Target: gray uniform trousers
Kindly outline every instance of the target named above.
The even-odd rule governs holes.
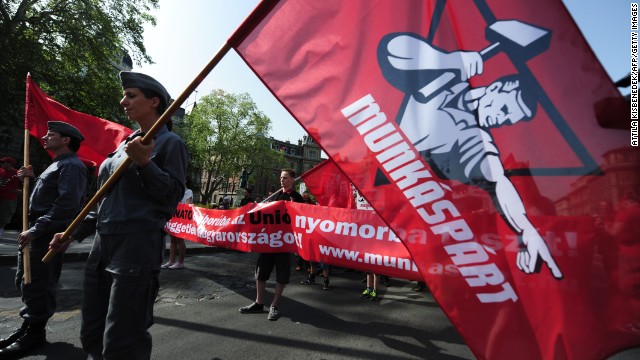
[[[47,254],[49,244],[55,232],[45,233],[31,241],[29,246],[30,256],[30,261],[31,283],[26,285],[22,280],[24,273],[23,268],[24,254],[21,250],[18,256],[18,261],[15,282],[17,288],[22,292],[22,300],[24,304],[20,311],[20,315],[27,323],[46,323],[55,312],[57,305],[56,301],[58,284],[61,273],[63,254],[57,254],[49,263],[44,263],[40,260]]]
[[[153,323],[153,305],[159,289],[159,266],[161,261],[163,240],[161,230],[149,232],[143,232],[113,235],[96,235],[85,271],[83,304],[82,305],[81,340],[84,350],[90,354],[89,359],[150,359],[152,347],[151,335],[147,330]]]

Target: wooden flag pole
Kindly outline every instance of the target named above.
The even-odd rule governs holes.
[[[30,177],[24,177],[23,180],[22,203],[22,228],[23,232],[29,230],[28,217],[29,183]],[[30,253],[29,244],[22,249],[23,261],[23,278],[24,284],[31,284],[31,278]],[[24,167],[29,166],[29,142],[30,136],[28,127],[24,131]]]
[[[26,90],[25,113],[25,118],[24,122],[25,126],[24,131],[24,141],[23,166],[25,167],[29,166],[30,156],[29,148],[30,144],[29,124],[30,110],[30,73],[27,74]],[[28,218],[29,194],[29,183],[30,178],[28,176],[23,178],[22,201],[22,232],[29,230]],[[31,284],[30,251],[29,244],[22,249],[23,263],[23,278],[24,284]]]
[[[232,47],[228,42],[223,45],[209,62],[173,103],[168,107],[162,115],[144,136],[141,140],[143,144],[149,144],[155,136],[170,119],[175,112],[221,60]],[[127,157],[95,194],[67,228],[60,239],[66,245],[71,242],[70,236],[80,223],[113,186],[126,170],[132,163],[131,159]],[[42,261],[46,263],[50,261],[57,253],[51,248],[43,258]]]

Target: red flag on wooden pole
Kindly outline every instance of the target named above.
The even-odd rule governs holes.
[[[47,133],[47,121],[64,121],[74,126],[83,134],[85,138],[77,154],[81,158],[88,163],[93,162],[97,169],[107,155],[115,149],[127,136],[131,134],[132,130],[122,125],[90,115],[73,110],[56,101],[42,91],[36,83],[27,75],[27,95],[30,100],[26,103],[27,110],[25,116],[25,128],[29,130],[29,133],[42,142],[41,138]]]

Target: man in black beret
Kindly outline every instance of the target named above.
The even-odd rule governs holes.
[[[67,123],[59,121],[49,121],[47,134],[42,137],[44,148],[54,154],[53,163],[36,179],[29,203],[29,229],[19,234],[18,241],[20,251],[18,257],[18,266],[16,274],[16,287],[21,290],[24,305],[20,312],[23,322],[22,326],[7,337],[0,340],[0,359],[21,357],[31,350],[44,344],[46,340],[46,325],[49,318],[54,314],[56,307],[56,293],[62,265],[62,256],[57,256],[47,264],[40,261],[48,251],[49,243],[54,234],[65,230],[75,217],[81,208],[85,194],[88,174],[85,166],[76,154],[84,137],[76,128]],[[23,254],[22,249],[26,246],[30,247],[31,283],[27,284],[23,283]],[[33,170],[30,166],[20,168],[18,176],[21,180],[26,176],[33,177]]]
[[[50,121],[46,124],[48,124],[48,130],[54,132],[79,140],[81,143],[84,139],[84,137],[79,130],[70,124],[60,121]]]

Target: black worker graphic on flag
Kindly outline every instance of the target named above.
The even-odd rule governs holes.
[[[519,250],[516,261],[518,269],[526,273],[537,273],[544,262],[556,279],[560,279],[564,276],[553,258],[545,241],[528,218],[523,202],[515,187],[507,176],[499,155],[499,144],[494,143],[491,128],[516,125],[521,121],[531,121],[536,114],[537,100],[527,84],[526,79],[516,74],[500,77],[487,86],[472,88],[467,80],[483,73],[483,63],[506,46],[522,46],[518,50],[522,56],[532,56],[545,50],[548,45],[550,32],[515,20],[494,22],[489,28],[488,34],[509,38],[514,44],[507,44],[497,41],[482,51],[458,51],[448,52],[430,44],[427,39],[414,33],[391,33],[382,38],[378,47],[378,60],[382,73],[391,85],[407,94],[398,112],[397,121],[403,133],[439,177],[448,180],[456,180],[466,184],[479,187],[487,191],[503,219],[518,236]]]

